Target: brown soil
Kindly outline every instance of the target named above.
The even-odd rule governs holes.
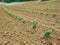
[[[44,3],[44,4],[39,2],[35,3],[37,2],[32,3],[34,2],[30,3],[24,4],[20,6],[19,5],[15,6],[3,6],[5,5],[1,6],[0,4],[0,45],[60,45],[60,4],[59,6],[60,2],[56,1],[54,2]],[[11,17],[6,13],[4,11],[1,7],[5,7],[3,8],[5,9],[9,12],[21,17],[22,17],[27,20],[26,23],[27,24],[23,24],[20,20],[19,22],[18,19],[13,19],[15,18]],[[39,21],[39,23],[36,29],[32,29],[32,23],[35,18],[37,18]],[[48,29],[52,29],[52,33],[53,32],[51,36],[47,38],[44,36],[44,32],[48,30]],[[53,15],[55,12],[56,14],[56,15],[54,18]],[[51,7],[51,8],[47,10],[47,7]],[[44,10],[43,6],[46,6]],[[59,9],[56,8],[57,6],[58,8]]]

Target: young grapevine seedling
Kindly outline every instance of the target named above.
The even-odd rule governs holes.
[[[24,19],[22,20],[21,20],[24,25],[26,22],[26,20]]]
[[[53,17],[56,17],[56,14],[53,14]]]
[[[38,20],[36,19],[33,21],[32,28],[36,28],[38,24]]]
[[[49,31],[49,30],[45,32],[44,35],[45,37],[49,37],[52,33],[52,31]]]

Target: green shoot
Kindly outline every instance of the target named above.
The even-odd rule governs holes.
[[[41,11],[41,16],[43,14]]]
[[[53,17],[56,17],[56,14],[54,12]]]
[[[21,20],[24,25],[26,22],[26,20],[22,19],[24,20]]]
[[[44,34],[45,37],[49,37],[52,33],[52,31],[46,31]]]
[[[48,8],[47,9],[48,11]]]
[[[48,15],[47,13],[46,15]]]
[[[36,19],[33,21],[32,28],[36,28],[38,24],[38,20]]]
[[[24,19],[18,16],[18,20],[20,21]]]

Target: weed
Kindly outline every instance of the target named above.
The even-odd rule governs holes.
[[[36,18],[33,22],[32,27],[32,28],[36,28],[37,27],[38,21]]]

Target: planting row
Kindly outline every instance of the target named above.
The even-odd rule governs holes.
[[[7,7],[10,8],[20,11],[18,10],[24,11],[25,10],[27,12],[35,12],[33,11],[40,12],[48,12],[55,13],[59,13],[60,12],[60,8],[54,8],[55,6],[51,8],[49,6],[49,9],[47,5],[45,9],[44,7],[42,8],[43,7],[39,8],[41,7],[37,8],[33,8],[32,6],[28,8],[29,7],[16,7],[10,6],[12,7]],[[31,7],[32,7],[32,8],[31,9]]]
[[[58,29],[58,26],[59,26],[57,22],[60,22],[57,20],[57,17],[59,17],[59,15],[54,16],[54,18],[52,17],[52,14],[50,14],[46,16],[46,15],[44,15],[44,13],[42,15],[36,15],[36,14],[26,13],[26,12],[25,13],[20,11],[16,11],[16,10],[14,10],[11,8],[11,9],[10,8],[8,9],[8,8],[6,8],[8,10],[14,13],[15,14],[19,15],[19,16],[21,16],[31,21],[32,20],[32,23],[35,18],[38,18],[39,19],[39,21],[41,23],[41,25],[45,25],[46,26],[48,25],[50,28],[52,24],[53,28],[55,28]],[[53,15],[55,15],[54,13]],[[32,20],[32,18],[34,19]],[[52,20],[52,19],[54,19]],[[43,22],[43,21],[45,21]],[[54,26],[54,25],[56,25]],[[21,15],[20,15],[21,14]],[[56,23],[55,22],[56,22]],[[57,26],[58,25],[58,26]],[[56,26],[57,26],[57,27]]]
[[[10,8],[6,10],[12,11],[11,12],[18,14],[20,16],[19,14],[21,14],[21,16],[24,16],[25,18],[28,18],[30,21],[32,18],[35,18],[35,17],[39,19],[41,23],[43,21],[46,21],[42,23],[45,23],[48,24],[49,21],[49,25],[51,25],[51,24],[56,24],[60,22],[57,20],[57,17],[59,17],[59,15],[58,14],[53,13],[53,17],[52,17],[52,14],[48,14],[48,13],[42,13],[38,15],[38,14],[31,14],[31,13],[21,12],[21,11],[16,11],[16,10],[14,10],[12,8],[11,9]],[[54,19],[52,20],[52,19]],[[53,17],[54,17],[54,18]],[[43,20],[42,20],[43,19]],[[56,23],[55,23],[56,22]]]
[[[16,16],[16,15],[9,12],[2,7],[5,13],[6,13],[10,16],[14,18],[19,20],[20,21],[25,24],[26,23],[26,19],[22,18],[23,17]],[[32,23],[32,28],[36,28],[38,23],[38,19],[35,19]]]
[[[26,23],[26,20],[23,18],[15,15],[9,12],[2,7],[5,13],[6,13],[10,16],[16,19],[17,19],[23,23]]]
[[[39,20],[42,17],[43,18],[43,15],[46,18],[46,17],[50,19],[53,18],[54,20],[55,18],[52,17],[56,17],[56,18],[59,17],[59,15],[60,13],[49,13],[49,12],[36,12],[34,11],[33,13],[32,11],[28,11],[28,10],[25,11],[25,10],[20,10],[18,11],[18,10],[15,10],[11,8],[8,8],[8,10],[11,9],[11,11],[18,13],[18,14],[22,14],[22,15],[29,16],[29,17],[35,17],[36,16],[37,18],[39,17]],[[39,16],[37,17],[37,16]],[[52,21],[52,20],[51,21]]]
[[[54,13],[42,11],[37,12],[39,11],[35,11],[24,9],[20,9],[12,8],[14,9],[12,10],[19,11],[27,13],[31,13],[33,15],[34,14],[41,15],[45,14],[46,15],[53,15],[54,18],[55,16],[60,14],[60,13],[56,13],[58,12]],[[8,8],[13,9],[9,7],[8,7]]]
[[[2,7],[5,13],[6,13],[10,16],[14,18],[20,20],[18,21],[22,21],[24,19],[22,17],[16,16],[13,14],[9,12]],[[32,27],[33,29],[37,28],[38,24],[38,19],[35,19],[32,23]],[[47,39],[52,33],[52,31],[50,30],[48,30],[44,32],[44,35]],[[25,25],[26,21],[25,23],[26,20],[25,19],[23,22]]]
[[[22,21],[24,19],[18,16],[15,16],[15,15],[9,12],[3,8],[4,12],[5,12],[10,16],[19,20],[20,21],[21,20]],[[37,26],[38,24],[38,19],[35,19],[32,23],[32,27],[34,30]],[[47,37],[49,37],[52,32],[53,31],[47,30],[49,31],[44,32],[44,36]],[[23,22],[25,25],[25,20]]]

